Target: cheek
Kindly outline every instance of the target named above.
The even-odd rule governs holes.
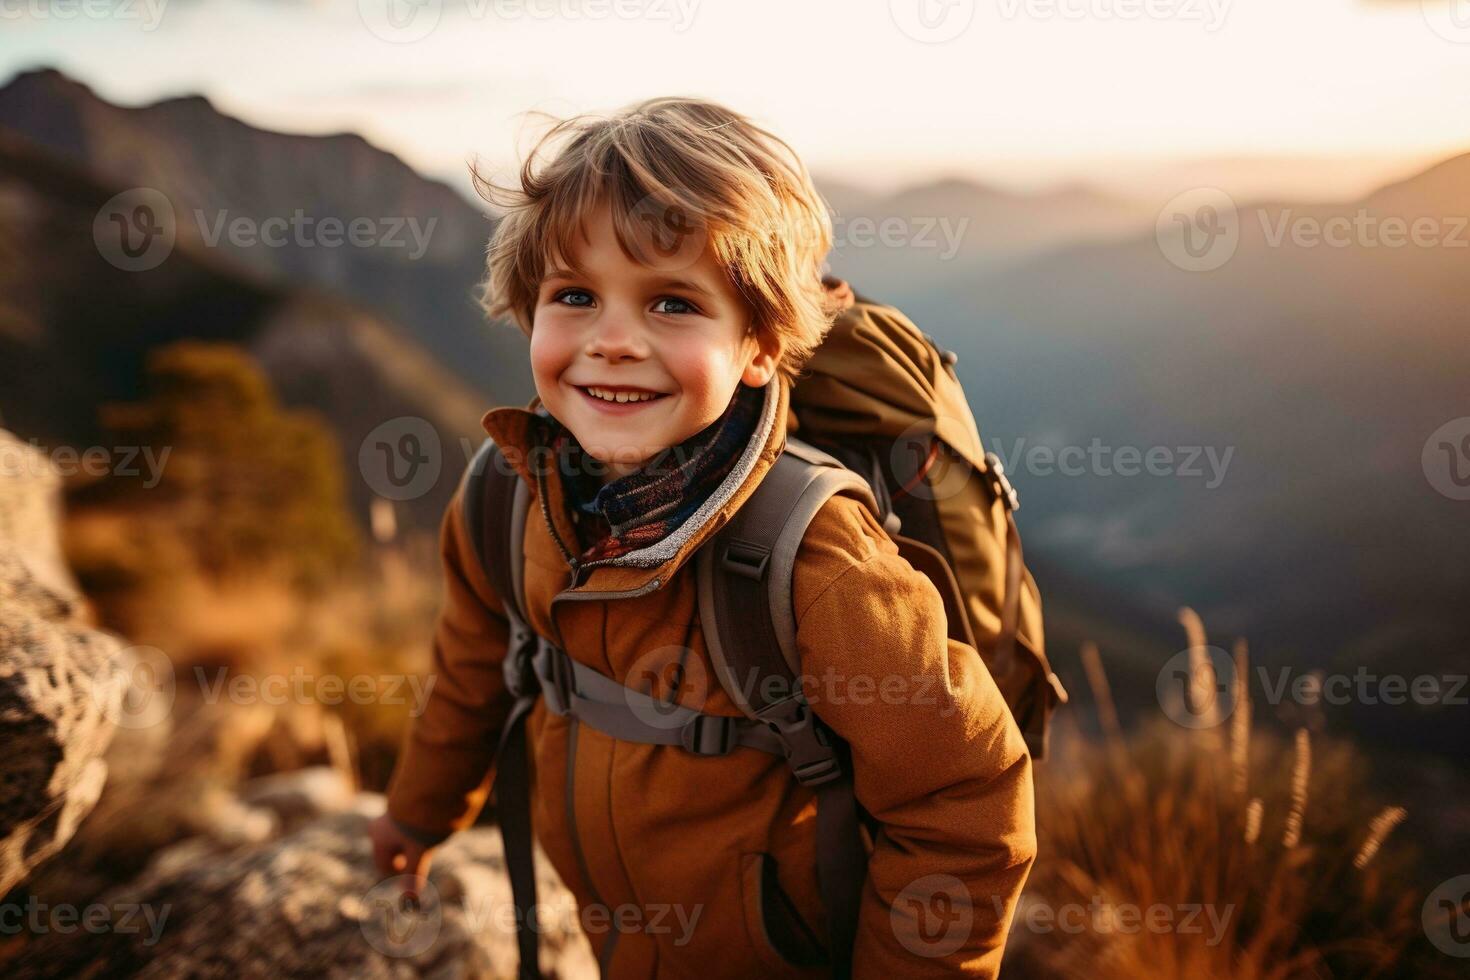
[[[672,344],[664,351],[664,364],[686,398],[696,400],[712,397],[727,384],[732,368],[728,352],[711,345],[700,343]]]
[[[529,356],[534,376],[540,381],[554,382],[569,360],[567,353],[567,344],[561,332],[555,329],[554,325],[542,321],[538,318],[533,327],[530,339]]]

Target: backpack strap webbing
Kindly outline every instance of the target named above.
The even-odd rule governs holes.
[[[538,942],[540,927],[531,921],[537,907],[526,722],[538,692],[534,680],[525,669],[537,639],[527,625],[524,604],[521,544],[530,503],[529,489],[491,441],[487,440],[471,464],[463,497],[465,524],[479,560],[502,604],[510,627],[505,662],[506,684],[515,700],[501,732],[495,755],[496,767],[492,790],[515,907],[520,980],[541,980]]]
[[[785,449],[750,498],[695,558],[701,620],[712,663],[724,690],[748,717],[769,723],[786,744],[788,762],[799,781],[814,788],[817,798],[817,872],[828,924],[827,955],[834,977],[848,977],[868,859],[859,830],[859,813],[846,746],[815,715],[802,692],[791,586],[797,550],[812,519],[829,498],[838,492],[856,495],[878,514],[878,507],[869,484],[833,457],[790,436]]]
[[[1019,498],[1006,475],[1003,463],[995,452],[987,452],[984,458],[988,468],[982,473],[989,482],[993,496],[1002,503],[1006,516],[1006,541],[1005,580],[995,658],[1005,672],[1014,668],[1016,637],[1019,626],[1019,612],[1023,563],[1019,533],[1013,513],[1019,508]]]
[[[987,452],[985,458],[988,468],[985,474],[997,499],[1002,502],[1006,515],[1006,560],[1004,593],[995,656],[998,671],[1006,672],[1019,669],[1017,650],[1024,564],[1020,537],[1014,514],[1019,507],[1019,498],[1006,475],[1002,460],[993,452]],[[1049,730],[1046,718],[1055,704],[1068,702],[1068,693],[1044,656],[1037,655],[1039,662],[1032,669],[1039,670],[1038,695],[1044,702],[1036,705],[1021,722],[1023,737],[1034,761],[1043,761],[1048,753]]]

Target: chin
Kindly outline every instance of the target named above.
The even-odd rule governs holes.
[[[639,439],[619,438],[614,434],[603,430],[588,433],[585,439],[573,430],[578,442],[586,453],[604,465],[620,464],[625,465],[640,465],[662,450],[646,446],[646,435]],[[606,450],[610,446],[619,448],[629,447],[638,458],[634,460],[627,459],[624,453],[611,453]]]

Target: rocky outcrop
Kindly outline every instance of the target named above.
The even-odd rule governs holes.
[[[260,777],[240,785],[175,778],[165,760],[205,752],[186,732],[172,738],[171,700],[142,685],[172,678],[171,666],[86,625],[82,601],[60,554],[56,472],[39,451],[0,431],[0,896],[7,902],[0,942],[0,973],[7,977],[354,977],[511,978],[518,970],[514,911],[498,830],[480,827],[457,835],[436,851],[428,885],[417,904],[402,900],[402,878],[381,879],[373,865],[366,825],[385,806],[382,796],[357,792],[340,770],[318,767]],[[552,977],[595,977],[597,970],[570,894],[538,853],[542,967]],[[264,715],[257,707],[233,706],[217,718],[195,711],[189,730],[202,722],[233,744],[255,744]],[[35,876],[34,867],[64,846],[97,803],[107,781],[109,793],[66,857]],[[117,853],[120,841],[143,837],[142,859],[119,878],[98,878],[130,864]],[[106,752],[119,777],[110,781]]]
[[[373,870],[366,824],[384,805],[377,794],[344,795],[329,771],[311,770],[245,786],[241,795],[288,821],[300,821],[296,829],[265,845],[229,850],[204,836],[164,849],[138,879],[95,902],[109,917],[109,927],[80,941],[53,931],[27,950],[13,968],[20,977],[102,976],[343,977],[513,978],[517,964],[513,911],[499,832],[479,827],[456,835],[436,852],[426,888],[417,904],[401,900],[401,879],[381,880]],[[590,947],[578,930],[574,902],[541,856],[538,903],[543,911],[542,966],[548,976],[586,978],[598,975]],[[340,812],[311,816],[318,806],[340,808]]]
[[[129,654],[118,640],[86,626],[76,590],[60,558],[57,519],[59,479],[43,453],[0,431],[0,895],[64,845],[100,796],[108,771],[102,757],[112,737],[129,672]]]

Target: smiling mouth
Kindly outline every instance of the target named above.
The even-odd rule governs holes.
[[[653,403],[667,397],[668,393],[651,391],[642,389],[617,389],[598,386],[589,386],[573,385],[587,399],[600,407],[617,408],[621,407],[630,408]]]

